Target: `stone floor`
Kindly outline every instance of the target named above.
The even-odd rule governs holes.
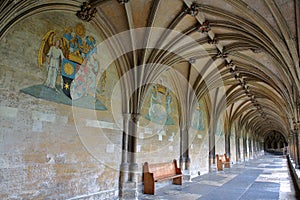
[[[143,194],[139,196],[139,199],[145,200],[149,199],[162,200],[195,200],[199,199],[204,200],[237,200],[235,199],[244,200],[273,200],[277,199],[284,200],[293,200],[300,199],[299,194],[296,194],[289,172],[286,158],[282,156],[277,156],[268,154],[257,159],[251,160],[243,164],[238,164],[234,165],[229,169],[225,169],[224,171],[214,172],[197,177],[188,182],[184,182],[182,186],[169,184],[157,189],[155,195],[149,195]]]

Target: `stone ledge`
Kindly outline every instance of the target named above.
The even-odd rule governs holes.
[[[299,180],[300,174],[300,170],[298,169],[296,169],[296,165],[295,164],[291,159],[289,155],[285,156],[287,157],[287,159],[289,170],[291,174],[292,179],[295,187],[295,190],[300,191],[300,178]]]

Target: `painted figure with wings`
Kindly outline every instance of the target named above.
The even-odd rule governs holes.
[[[48,87],[55,89],[57,92],[56,86],[56,82],[62,60],[66,57],[61,49],[61,47],[62,39],[54,39],[55,31],[51,30],[47,32],[43,38],[39,51],[38,58],[38,64],[40,68],[45,61],[47,65],[47,76],[46,80],[44,84]]]
[[[40,46],[38,57],[38,62],[39,68],[45,62],[47,62],[47,78],[45,82],[45,86],[56,89],[56,81],[61,65],[61,88],[65,95],[72,99],[72,94],[70,90],[72,87],[71,86],[78,75],[76,76],[74,75],[83,70],[78,70],[85,67],[83,62],[87,57],[95,49],[96,41],[93,36],[85,36],[85,27],[81,22],[76,25],[74,32],[72,27],[64,28],[63,34],[60,35],[63,37],[56,37],[56,40],[54,37],[56,33],[52,30],[48,31],[44,36],[42,42]]]

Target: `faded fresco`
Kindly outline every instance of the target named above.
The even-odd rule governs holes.
[[[35,85],[21,90],[21,92],[40,98],[69,105],[73,105],[86,108],[100,110],[108,110],[99,98],[103,93],[106,81],[106,71],[102,70],[99,64],[97,48],[96,46],[97,42],[93,36],[86,34],[85,26],[81,23],[77,23],[75,27],[65,27],[61,32],[50,30],[43,36],[38,53],[38,67],[46,67],[46,76],[43,84]]]
[[[191,127],[196,130],[203,131],[205,130],[205,128],[204,124],[205,114],[202,102],[198,102],[198,104],[194,112],[192,120]]]
[[[150,87],[149,91],[150,99],[149,104],[149,108],[147,113],[145,116],[146,119],[152,122],[162,125],[174,125],[174,123],[172,117],[174,109],[173,104],[173,98],[171,93],[168,88],[165,87],[159,84],[155,84]]]

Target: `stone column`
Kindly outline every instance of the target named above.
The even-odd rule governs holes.
[[[209,135],[209,171],[211,172],[215,170],[213,166],[215,166],[216,162],[215,164],[215,134],[214,132],[210,130]]]
[[[252,139],[252,145],[253,153],[252,151],[253,158],[256,158],[256,140],[254,136]]]
[[[180,152],[179,165],[182,171],[183,169],[184,171],[185,165],[185,159],[184,154],[185,150],[184,146],[185,146],[184,140],[185,136],[183,129],[180,129]]]
[[[293,161],[294,159],[294,147],[293,138],[293,134],[291,130],[289,137],[289,151],[290,157]]]
[[[230,133],[227,133],[225,136],[225,152],[228,158],[229,157],[230,158],[231,157],[230,144]]]
[[[128,130],[129,118],[129,114],[123,114],[123,126],[122,143],[122,161],[120,167],[120,184],[121,184],[128,181],[129,179],[129,172],[128,155]]]
[[[185,150],[184,154],[185,160],[185,171],[186,169],[189,174],[190,172],[190,162],[191,162],[189,154],[189,134],[188,129],[187,127],[184,131],[186,136],[185,139],[186,139],[185,144]]]
[[[188,128],[184,127],[180,129],[180,134],[181,138],[180,145],[180,160],[179,158],[180,167],[182,170],[184,174],[184,179],[189,180],[190,180],[190,163],[191,161],[189,155],[189,137]]]
[[[141,115],[139,114],[134,113],[133,115],[132,113],[129,122],[129,136],[128,151],[130,155],[129,158],[129,168],[130,172],[129,177],[129,181],[138,183],[137,182],[138,180],[138,174],[137,169],[138,171],[138,165],[136,161],[136,157],[138,140],[138,126],[139,120]]]
[[[236,148],[235,146],[236,150],[236,162],[239,163],[240,161],[240,139],[237,133],[236,132],[235,138]]]
[[[128,125],[124,125],[124,129],[128,130],[127,134],[125,133],[127,137],[127,141],[123,139],[124,148],[125,150],[127,146],[127,156],[124,156],[124,160],[122,160],[122,162],[124,161],[123,167],[127,169],[127,173],[124,173],[122,177],[124,181],[121,185],[119,196],[121,200],[127,200],[138,199],[138,165],[136,161],[137,146],[138,140],[138,124],[140,116],[140,114],[132,113],[134,114],[129,114],[124,117],[124,122]],[[125,159],[127,159],[127,162],[125,162]]]
[[[247,138],[245,137],[243,137],[243,153],[244,157],[243,155],[244,159],[244,163],[246,161],[246,157],[248,157],[247,154]]]
[[[294,160],[295,162],[295,167],[296,169],[300,169],[300,160],[299,155],[300,157],[299,150],[299,137],[298,130],[299,132],[298,128],[296,128],[293,135],[294,137],[294,143],[295,153],[294,158],[295,156]]]
[[[252,159],[252,145],[250,137],[248,140],[249,151],[248,154],[249,155],[249,159]]]
[[[260,156],[260,145],[259,138],[256,138],[256,145],[257,155]]]

